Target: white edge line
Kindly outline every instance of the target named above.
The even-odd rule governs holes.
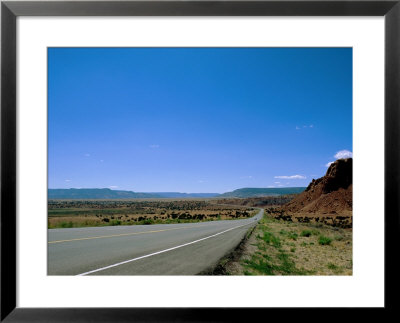
[[[208,239],[214,237],[232,230],[238,228],[254,223],[252,222],[243,225],[237,226],[226,230],[207,237],[203,238],[187,243],[177,246],[163,250],[146,255],[131,259],[111,265],[83,273],[76,275],[77,276],[83,276],[108,269],[128,263],[152,256],[170,251],[176,249],[189,245]]]

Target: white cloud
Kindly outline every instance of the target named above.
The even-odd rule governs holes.
[[[65,179],[65,182],[71,182],[71,180],[69,179]]]
[[[119,187],[114,185],[113,186],[109,186],[110,189],[114,189]]]
[[[303,125],[302,127],[296,126],[296,130],[299,130],[303,128],[303,129],[306,128],[312,128],[315,126],[311,124],[312,125]]]
[[[336,159],[351,158],[353,157],[353,153],[351,151],[347,150],[340,150],[342,151],[338,151],[334,156]],[[332,161],[324,165],[327,167],[328,167],[334,162]]]
[[[275,188],[275,186],[268,186],[268,188]]]
[[[299,175],[293,175],[289,176],[276,176],[273,178],[284,179],[305,179],[306,177],[307,176]]]
[[[149,146],[150,148],[155,149],[161,147],[157,144],[153,144]]]
[[[336,159],[349,158],[353,156],[353,153],[347,150],[340,150],[342,151],[338,151],[334,156]]]
[[[205,180],[198,180],[198,183],[204,183],[208,181]]]
[[[245,176],[239,177],[242,179],[251,179],[254,177],[250,175],[249,176]]]
[[[280,182],[273,182],[276,184],[280,184]]]

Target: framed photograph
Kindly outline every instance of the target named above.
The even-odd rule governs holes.
[[[395,309],[393,294],[399,278],[394,274],[399,228],[399,26],[400,4],[396,1],[260,1],[2,1],[1,11],[1,320],[6,322],[33,321],[75,322],[94,321],[236,321],[239,314],[256,315],[273,308],[358,308]]]

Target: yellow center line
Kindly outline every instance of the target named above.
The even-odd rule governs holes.
[[[136,232],[132,233],[118,234],[113,235],[97,236],[92,237],[80,238],[65,240],[61,240],[51,241],[47,243],[49,244],[53,244],[58,243],[75,241],[88,240],[106,238],[116,237],[125,236],[136,235],[150,233],[155,233],[159,232],[175,230],[182,229],[186,229],[200,227],[198,226],[194,226],[190,227],[186,227],[167,229],[151,231]]]

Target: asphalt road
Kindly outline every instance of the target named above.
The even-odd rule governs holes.
[[[240,243],[246,232],[260,220],[263,213],[262,208],[257,215],[248,219],[175,224],[94,227],[88,228],[54,229],[48,229],[48,275],[195,275],[217,264],[220,259],[231,251]]]

